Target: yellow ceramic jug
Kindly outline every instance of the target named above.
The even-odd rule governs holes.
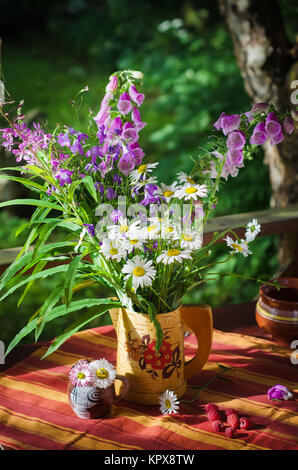
[[[185,393],[187,385],[186,380],[199,372],[206,362],[210,353],[212,341],[212,312],[209,305],[185,305],[169,313],[158,314],[157,318],[163,331],[163,339],[161,347],[157,354],[155,349],[156,335],[155,327],[150,320],[149,315],[127,311],[125,308],[111,310],[110,314],[118,337],[117,360],[117,374],[125,376],[129,381],[129,390],[124,400],[147,405],[155,405],[159,403],[159,398],[164,391],[168,389],[173,391],[179,398]],[[197,338],[198,348],[194,357],[189,361],[185,363],[184,348],[184,336],[185,330],[191,330]],[[117,394],[121,390],[116,390]]]

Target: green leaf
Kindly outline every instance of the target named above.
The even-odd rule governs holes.
[[[79,265],[83,255],[82,254],[74,257],[70,263],[66,274],[65,283],[64,296],[66,305],[68,308],[70,304],[72,299],[73,285],[74,287],[75,280]]]
[[[35,258],[38,253],[40,249],[45,243],[55,228],[59,225],[60,221],[59,218],[57,222],[57,220],[52,221],[51,220],[49,224],[44,224],[41,229],[40,231],[38,240],[34,247],[33,258]]]
[[[34,283],[34,280],[32,280],[32,281],[28,283],[21,296],[18,301],[18,308],[22,302],[30,289]],[[33,271],[33,275],[34,274],[43,270],[43,269],[46,265],[48,261],[43,260],[36,264],[36,265]]]
[[[43,186],[27,178],[23,178],[12,176],[0,174],[0,179],[7,179],[11,181],[19,182],[25,186],[31,188],[37,189],[39,191],[46,192],[46,188]]]
[[[67,328],[64,331],[60,336],[58,336],[50,346],[47,351],[43,356],[42,359],[53,353],[56,350],[71,336],[88,323],[102,315],[112,308],[121,308],[121,303],[116,301],[112,301],[108,299],[102,299],[103,304],[101,305],[89,308],[86,312],[82,315]]]
[[[93,180],[91,176],[86,176],[86,177],[82,179],[82,181],[89,193],[93,198],[96,202],[98,202],[97,198],[97,194],[96,189],[95,189]]]
[[[57,303],[62,296],[64,291],[64,286],[58,285],[52,292],[48,297],[40,310],[35,331],[35,341],[37,341],[46,323],[48,315],[52,309]]]
[[[63,212],[64,210],[61,206],[54,204],[44,200],[28,199],[17,199],[13,200],[7,201],[0,203],[0,208],[5,207],[16,205],[32,205],[44,207],[49,207],[47,208],[58,210]]]
[[[72,303],[67,311],[64,305],[58,306],[52,309],[47,318],[46,317],[46,322],[48,323],[56,318],[60,317],[73,312],[78,311],[87,307],[92,307],[96,305],[102,304],[102,299],[90,298],[86,299],[82,299],[78,301],[72,302]],[[7,356],[12,349],[25,337],[33,331],[36,327],[39,318],[35,318],[23,327],[13,339],[10,343],[6,349],[5,356]]]
[[[42,279],[57,273],[65,271],[68,269],[68,265],[60,265],[62,266],[57,266],[31,275],[21,281],[9,289],[6,293],[1,296],[0,301],[2,300],[11,294],[16,290],[23,285],[24,285],[33,280]]]

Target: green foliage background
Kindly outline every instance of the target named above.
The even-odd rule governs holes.
[[[192,166],[191,156],[197,158],[213,130],[213,124],[221,112],[232,113],[249,110],[251,102],[244,89],[243,82],[234,57],[232,43],[218,9],[217,2],[165,0],[161,2],[146,0],[78,0],[43,2],[38,3],[28,0],[16,0],[12,10],[9,0],[2,0],[0,25],[3,42],[3,70],[7,88],[14,100],[25,99],[24,112],[35,110],[50,128],[59,122],[74,126],[74,118],[70,101],[79,90],[88,85],[90,91],[85,94],[80,113],[81,131],[86,128],[89,109],[97,112],[108,77],[114,70],[128,68],[144,72],[143,89],[147,97],[142,107],[142,118],[148,124],[141,133],[141,143],[149,161],[160,161],[158,172],[163,182],[172,181],[178,171],[189,171]],[[237,178],[230,178],[223,186],[214,215],[220,215],[264,209],[268,207],[271,193],[267,169],[261,153],[242,170]],[[1,339],[8,342],[38,308],[53,287],[50,280],[33,287],[31,294],[21,307],[17,309],[17,296],[7,299],[0,305]],[[225,277],[193,292],[185,301],[209,303],[214,306],[249,300],[257,294],[258,286],[253,282],[241,281]],[[249,276],[264,274],[272,275],[277,267],[276,255],[277,241],[274,237],[264,237],[253,242],[254,255],[248,258],[234,257],[228,264],[218,265],[218,271],[240,273]],[[23,213],[3,212],[0,216],[0,249],[21,245],[25,238],[14,238],[15,229],[23,222]],[[290,37],[294,37],[296,7],[290,2],[280,1],[281,10]],[[63,317],[53,325],[49,325],[42,338],[54,338],[72,319]],[[226,247],[219,245],[214,255],[218,260],[225,259]],[[108,292],[93,291],[92,295],[108,295]],[[2,167],[5,160],[2,152]]]

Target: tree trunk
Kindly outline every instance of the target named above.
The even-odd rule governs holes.
[[[253,102],[269,102],[274,104],[277,109],[283,111],[294,108],[293,92],[294,80],[298,78],[297,53],[297,47],[290,44],[284,29],[280,11],[275,0],[268,1],[260,0],[219,0],[220,9],[226,20],[227,26],[233,40],[236,58],[243,77],[246,91],[252,98]],[[298,133],[297,128],[291,136],[285,136],[284,140],[276,146],[271,146],[269,142],[265,144],[265,162],[269,167],[270,178],[273,191],[271,201],[271,207],[286,207],[292,204],[298,204]],[[281,246],[280,260],[285,260],[289,254],[293,255],[293,243],[285,239]]]

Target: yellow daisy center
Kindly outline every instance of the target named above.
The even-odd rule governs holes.
[[[163,195],[166,197],[171,197],[174,193],[174,192],[170,190],[165,190],[167,191],[164,191]]]
[[[234,243],[230,245],[232,246],[231,247],[235,250],[241,251],[242,253],[243,249],[239,244],[235,243]]]
[[[141,174],[145,172],[147,168],[147,166],[148,165],[144,164],[140,166],[137,171],[138,171],[139,174]]]
[[[154,231],[157,227],[157,225],[152,225],[148,227],[148,232]]]
[[[140,266],[135,268],[134,267],[133,274],[135,276],[140,277],[144,276],[145,272],[144,268]]]
[[[169,399],[166,399],[164,405],[165,403],[165,407],[168,409],[172,408],[171,407],[171,403]]]
[[[173,227],[168,227],[166,230],[167,233],[170,233],[174,231]]]
[[[102,368],[101,369],[97,369],[96,372],[96,376],[101,379],[104,379],[108,377],[109,375],[108,371],[106,369]]]
[[[80,380],[85,378],[85,374],[83,372],[79,372],[77,375],[77,378],[80,379]]]
[[[171,249],[167,251],[167,255],[168,257],[177,256],[180,254],[180,251],[176,249]]]
[[[118,250],[115,248],[111,248],[110,251],[110,253],[112,256],[118,254]]]
[[[183,234],[182,237],[185,241],[191,241],[193,240],[193,236],[192,236],[188,234]]]
[[[119,230],[121,234],[122,233],[123,233],[127,232],[128,228],[128,226],[126,225],[121,225]]]
[[[133,245],[134,245],[138,243],[138,239],[132,239],[131,241],[130,239],[130,244]]]
[[[193,185],[196,183],[189,177],[186,177],[187,182]]]
[[[197,188],[196,188],[192,186],[187,188],[186,187],[185,192],[188,194],[193,194],[197,192]]]

